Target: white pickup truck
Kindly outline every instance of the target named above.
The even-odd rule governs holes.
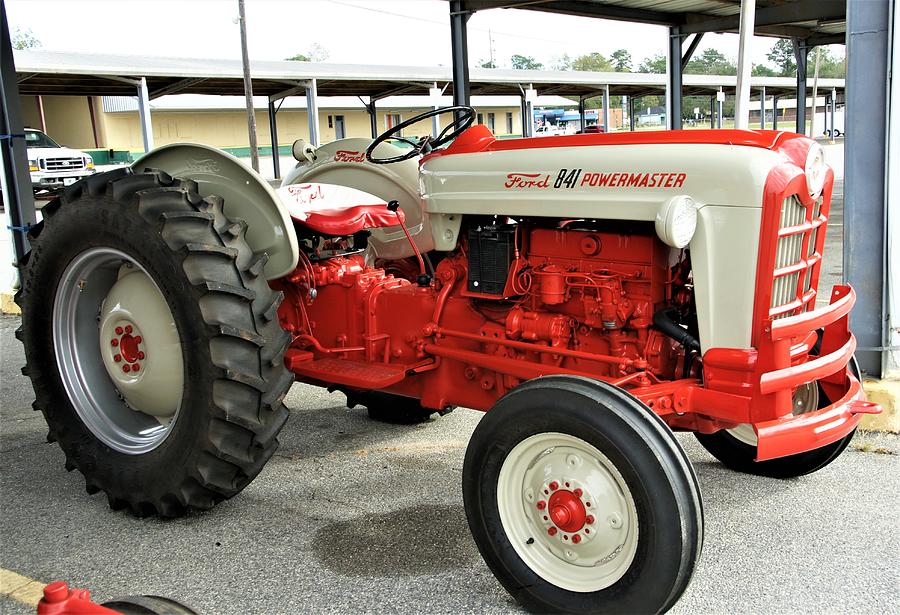
[[[56,192],[84,177],[95,173],[94,164],[91,156],[83,152],[61,146],[43,132],[35,129],[25,129],[25,136],[29,166],[34,194],[43,191]]]

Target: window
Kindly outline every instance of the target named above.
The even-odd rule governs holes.
[[[506,130],[507,134],[513,134],[513,112],[506,112]]]
[[[328,128],[331,129],[333,128],[333,117],[332,115],[328,115],[327,118]]]
[[[489,129],[493,132],[495,131],[495,113],[488,113],[488,121],[487,125]]]
[[[482,125],[484,124],[484,120],[483,115],[482,113],[477,113],[477,117],[476,122],[477,124]]]
[[[385,121],[386,129],[390,129],[401,123],[402,120],[400,114],[389,113],[385,115]],[[402,134],[398,134],[397,136],[402,136]]]

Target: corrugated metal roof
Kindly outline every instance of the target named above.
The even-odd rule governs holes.
[[[14,52],[19,90],[22,95],[61,95],[134,96],[134,83],[120,81],[146,77],[151,98],[172,93],[243,95],[242,66],[238,60],[129,56],[23,50]],[[394,66],[312,63],[285,61],[251,61],[254,94],[267,96],[283,92],[306,80],[316,79],[319,96],[357,96],[425,95],[435,82],[448,94],[452,93],[451,67]],[[572,71],[541,71],[473,68],[469,71],[472,95],[519,95],[522,88],[533,86],[540,95],[595,96],[608,85],[612,95],[635,95],[658,94],[665,91],[666,77],[662,74]],[[736,76],[684,75],[684,95],[709,93],[721,87],[729,92],[736,86]],[[795,92],[795,82],[792,78],[752,77],[751,88],[765,87],[770,94]],[[844,89],[843,79],[819,79],[819,87]]]

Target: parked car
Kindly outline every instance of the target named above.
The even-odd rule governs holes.
[[[589,125],[584,128],[577,131],[576,134],[591,134],[606,133],[605,128],[597,124]]]
[[[82,178],[95,173],[94,164],[91,156],[81,151],[61,146],[41,130],[25,129],[25,136],[29,166],[33,190],[35,194],[42,191],[57,192],[70,185]]]
[[[559,125],[549,124],[544,124],[535,128],[534,133],[534,137],[551,136],[556,136],[566,134],[564,130]]]

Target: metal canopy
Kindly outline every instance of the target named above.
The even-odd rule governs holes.
[[[244,95],[240,61],[173,58],[151,58],[109,55],[62,53],[42,51],[15,51],[19,94],[24,95],[46,95],[135,96],[135,82],[145,77],[150,99],[173,94]],[[421,67],[329,64],[283,61],[252,63],[254,93],[276,100],[284,96],[303,95],[314,78],[318,96],[365,96],[378,99],[398,95],[427,95],[435,83],[446,85],[446,94],[453,94],[452,67]],[[521,95],[521,86],[531,85],[542,95],[558,95],[576,98],[600,96],[608,85],[611,96],[638,96],[664,94],[666,86],[665,74],[570,71],[545,71],[471,68],[469,76],[471,95]],[[735,76],[687,75],[683,77],[684,95],[708,95],[721,88],[730,93],[736,86]],[[753,77],[751,85],[755,92],[765,87],[767,94],[792,94],[797,85],[792,78],[772,77]],[[843,79],[819,79],[820,88],[843,90]]]
[[[703,32],[737,32],[739,28],[740,0],[465,0],[465,9],[469,12],[499,8],[511,8],[652,24],[679,28],[682,35]],[[844,42],[846,27],[846,0],[756,0],[755,35],[805,39],[810,46]]]

